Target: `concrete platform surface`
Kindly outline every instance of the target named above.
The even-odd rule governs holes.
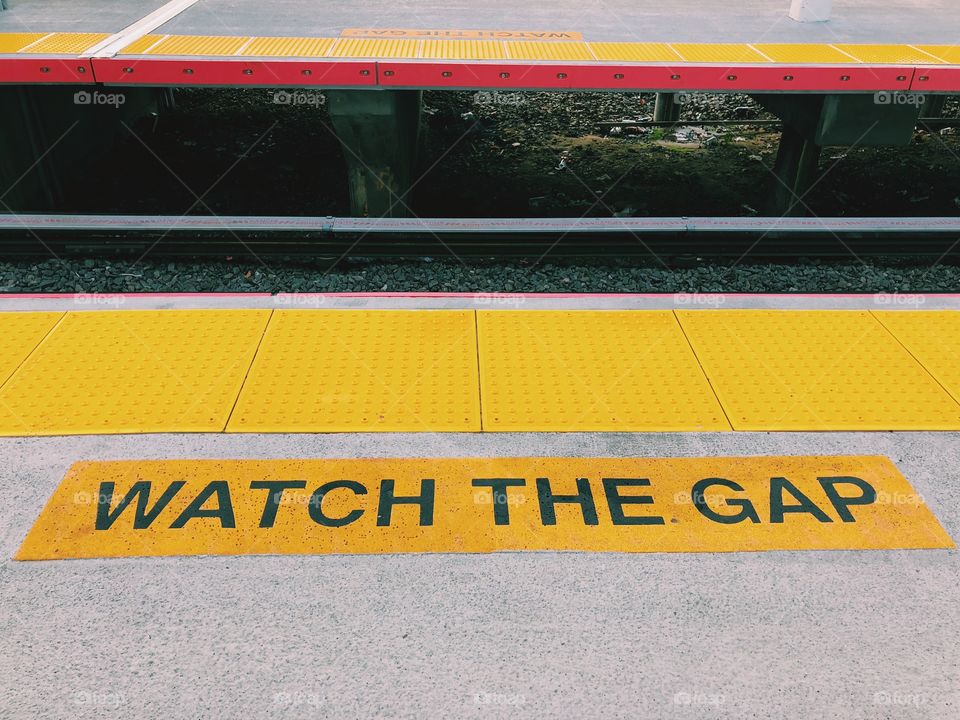
[[[692,457],[773,454],[879,454],[891,458],[954,539],[960,536],[960,437],[952,434],[726,434],[625,434],[141,436],[0,439],[0,716],[14,718],[378,717],[845,718],[950,718],[960,706],[960,566],[957,550],[785,552],[717,554],[518,553],[486,555],[283,556],[15,562],[10,559],[67,468],[78,459],[531,456]]]

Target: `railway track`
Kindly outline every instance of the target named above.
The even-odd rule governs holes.
[[[749,255],[751,260],[805,257],[897,256],[948,261],[960,256],[960,217],[892,218],[717,218],[487,218],[403,219],[322,217],[168,216],[0,214],[0,258],[50,256],[85,256],[215,257],[253,255],[320,257],[406,257],[456,255],[462,257],[560,257],[581,258],[659,256],[662,260],[690,256],[718,258]]]

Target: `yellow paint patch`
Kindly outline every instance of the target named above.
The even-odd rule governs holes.
[[[72,466],[15,555],[17,560],[182,555],[444,553],[518,551],[713,552],[782,550],[952,548],[953,542],[920,497],[886,457],[745,457],[690,459],[588,459],[564,458],[315,460],[208,460],[81,462]]]
[[[502,43],[496,41],[474,40],[424,40],[422,44],[421,57],[435,59],[501,59],[506,58]]]
[[[199,36],[171,35],[144,52],[148,55],[192,56],[233,56],[251,39],[248,37],[220,36]]]
[[[0,435],[48,435],[114,433],[222,431],[266,325],[270,311],[161,311],[70,312],[0,389]]]
[[[474,315],[472,311],[424,311],[276,310],[229,424],[228,431],[287,432],[408,431],[480,431],[480,407]]]
[[[730,63],[734,64],[751,63],[769,63],[768,59],[746,44],[679,43],[671,43],[671,47],[687,62],[692,62],[713,64]]]
[[[340,39],[335,42],[330,54],[334,57],[391,58],[419,58],[420,40],[397,39]]]
[[[893,64],[897,65],[922,64],[943,64],[940,60],[929,54],[915,47],[907,45],[861,44],[836,44],[835,47],[853,56],[862,62],[868,64]]]
[[[536,60],[589,61],[594,59],[586,43],[578,42],[543,42],[523,41],[521,42],[505,42],[504,45],[508,58],[522,60]]]
[[[562,31],[479,30],[445,29],[362,28],[347,28],[340,33],[343,38],[382,38],[440,39],[461,40],[521,40],[544,41],[575,41],[584,39],[580,32]]]
[[[63,316],[63,312],[0,312],[0,387],[6,381]]]
[[[256,38],[243,49],[240,55],[245,56],[272,57],[299,57],[303,58],[326,57],[336,40],[332,38],[273,37]]]
[[[14,53],[46,36],[46,33],[0,33],[0,54],[10,54]]]
[[[599,61],[648,62],[681,62],[683,58],[666,43],[616,42],[593,42],[588,44],[590,49]]]
[[[911,311],[873,312],[879,320],[953,397],[960,402],[960,311]]]
[[[937,430],[960,429],[960,406],[869,312],[821,311],[706,310],[677,312],[680,322],[735,430]]]
[[[791,44],[754,44],[754,48],[777,63],[792,64],[856,64],[856,60],[830,45],[824,44]]]
[[[54,33],[53,35],[20,51],[27,54],[65,54],[74,55],[79,54],[92,47],[108,37],[108,34],[100,33]]]
[[[726,430],[731,429],[673,314],[668,311],[479,311],[478,322],[484,429],[502,431],[691,431]]]

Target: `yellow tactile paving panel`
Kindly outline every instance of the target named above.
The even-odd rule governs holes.
[[[424,40],[422,44],[421,57],[435,59],[504,59],[506,56],[502,42],[483,40]]]
[[[405,431],[480,431],[480,418],[475,319],[472,311],[332,310],[279,310],[274,313],[260,349],[228,425],[228,431],[288,432]]]
[[[0,33],[0,54],[11,54],[19,51],[28,45],[37,41],[46,36],[46,33]]]
[[[478,317],[484,429],[494,431],[690,431],[725,430],[731,429],[673,314],[668,311],[480,311]]]
[[[587,45],[599,61],[646,62],[681,62],[683,58],[666,43],[620,42],[592,42]]]
[[[207,311],[167,310],[163,311],[69,312],[0,389],[0,435],[42,435],[159,432],[222,432],[267,323],[270,311]]]
[[[942,62],[931,55],[909,45],[857,44],[835,44],[836,48],[853,56],[865,64],[893,64],[898,65],[921,64],[937,64]]]
[[[497,60],[508,59],[542,61],[667,63],[680,62],[716,64],[846,64],[960,64],[960,47],[944,45],[905,45],[769,43],[747,44],[728,43],[590,42],[550,39],[511,40],[482,37],[418,38],[415,34],[404,37],[263,37],[193,36],[148,34],[125,47],[119,54],[210,56],[237,55],[252,57],[331,57],[478,60]],[[0,53],[30,52],[39,53],[80,53],[108,36],[104,34],[80,33],[56,33],[26,50],[21,49],[45,36],[32,33],[0,34]]]
[[[255,39],[245,47],[240,54],[244,56],[273,57],[299,57],[303,58],[326,57],[336,40],[332,38],[265,37],[264,37]]]
[[[960,430],[960,406],[868,311],[677,311],[678,318],[735,430]]]
[[[942,61],[951,64],[960,65],[960,45],[916,45],[918,49],[933,56]]]
[[[0,312],[0,387],[37,346],[63,316],[62,312]]]
[[[144,51],[146,55],[204,56],[233,56],[252,38],[248,37],[224,36],[193,36],[171,35],[154,46]]]
[[[754,44],[754,48],[775,62],[786,64],[856,64],[857,60],[832,46],[823,44],[791,44]]]
[[[110,36],[104,33],[55,33],[48,37],[20,51],[27,54],[80,54]]]
[[[291,460],[153,460],[78,462],[71,467],[16,552],[16,561],[80,558],[268,554],[353,554],[526,551],[705,552],[848,549],[853,550],[955,548],[953,540],[889,458],[873,456],[810,456],[804,457],[636,458],[495,458]]]
[[[352,38],[350,39],[340,39],[336,41],[330,53],[331,57],[384,58],[418,58],[421,40],[399,39],[370,39]]]
[[[671,47],[687,62],[705,63],[731,63],[735,64],[748,63],[769,63],[770,60],[746,44],[672,43]]]
[[[570,61],[590,61],[595,59],[586,43],[578,42],[558,42],[550,41],[546,42],[532,41],[509,41],[503,43],[507,54],[510,59],[527,60],[540,60],[549,61],[553,60]]]
[[[956,311],[874,311],[874,315],[953,397],[960,402],[960,312]]]
[[[118,54],[121,55],[133,55],[142,54],[160,41],[169,36],[165,35],[151,34],[147,34],[123,48]]]

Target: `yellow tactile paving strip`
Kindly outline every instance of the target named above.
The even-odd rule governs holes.
[[[76,463],[67,472],[14,556],[17,561],[76,558],[199,555],[548,551],[719,552],[782,550],[955,548],[954,541],[889,458],[872,456],[809,457],[615,458],[412,458],[307,460],[134,460]],[[559,496],[584,498],[579,503],[553,502]],[[393,498],[417,498],[418,502],[395,503]],[[910,502],[883,501],[891,497],[916,499]]]
[[[0,313],[0,385],[6,381],[63,316],[61,312],[25,312],[21,313]]]
[[[743,44],[733,43],[601,42],[538,40],[378,38],[352,37],[253,37],[168,35],[150,34],[136,40],[120,51],[119,55],[196,56],[384,58],[399,59],[499,60],[510,59],[540,62],[589,62],[739,64],[852,65],[925,65],[960,64],[960,48],[951,45],[776,43]],[[108,37],[106,33],[0,33],[0,54],[79,54]]]
[[[43,33],[4,33],[0,35],[0,54],[8,54],[17,52],[29,45],[47,36]]]
[[[352,38],[338,40],[334,45],[331,51],[331,57],[387,58],[418,58],[422,41],[406,39],[370,39]]]
[[[502,59],[506,57],[504,48],[501,42],[485,40],[422,40],[421,58],[440,59]]]
[[[735,430],[911,430],[960,429],[960,407],[870,312],[722,310],[718,311],[677,311],[677,315]]]
[[[937,58],[915,47],[907,45],[859,45],[835,44],[836,48],[853,56],[862,62],[868,64],[900,64],[904,65],[917,64],[935,64],[942,62]]]
[[[224,36],[181,36],[171,35],[143,52],[147,55],[205,56],[233,56],[252,39],[248,37]]]
[[[338,432],[375,430],[442,431],[480,431],[480,416],[475,319],[472,311],[422,311],[278,310],[274,314],[229,424],[228,431],[315,431]]]
[[[922,51],[937,58],[942,61],[951,64],[960,65],[960,45],[918,45],[917,48]]]
[[[544,431],[719,431],[960,430],[960,312],[709,310],[678,311],[366,310],[172,310],[46,313],[0,313],[0,436],[159,432]]]
[[[55,33],[19,51],[26,54],[60,54],[75,55],[81,53],[110,36],[105,33]]]
[[[940,311],[912,311],[896,311],[874,312],[876,317],[955,399],[960,400],[960,312]]]
[[[478,313],[484,429],[508,431],[563,430],[631,431],[724,430],[731,429],[671,311],[562,312],[558,311],[482,311]]]
[[[333,38],[294,38],[272,37],[257,37],[245,47],[240,54],[244,56],[275,57],[299,57],[303,58],[326,57],[335,42]]]
[[[150,432],[222,432],[269,318],[269,311],[200,311],[174,310],[162,311],[69,312],[0,388],[0,435],[45,435]]]

